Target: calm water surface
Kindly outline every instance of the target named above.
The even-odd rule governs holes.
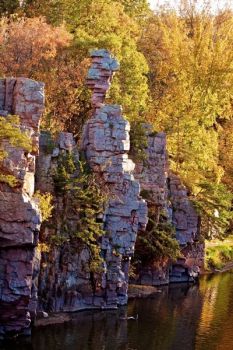
[[[229,272],[224,274],[212,276],[206,276],[201,279],[199,286],[190,286],[192,287],[174,285],[169,288],[164,288],[155,298],[130,302],[129,306],[120,310],[104,312],[82,312],[74,315],[73,321],[64,325],[48,326],[34,330],[31,342],[17,344],[5,346],[4,350],[8,349],[25,350],[152,350],[233,350],[233,273]],[[138,321],[132,320],[125,321],[120,318],[126,315],[138,315]]]

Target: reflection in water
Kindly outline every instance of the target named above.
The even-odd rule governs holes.
[[[222,275],[219,274],[213,277],[207,275],[200,285],[200,293],[203,303],[196,340],[196,349],[201,350],[233,350],[233,273],[226,273]]]
[[[82,312],[73,315],[73,321],[67,324],[34,329],[31,343],[10,344],[3,349],[28,350],[154,350],[233,350],[233,273],[227,273],[223,275],[206,276],[201,279],[199,286],[174,285],[164,289],[152,299],[136,300],[130,303],[128,307],[120,310],[101,312]],[[123,320],[127,313],[129,316],[138,314],[138,320]]]

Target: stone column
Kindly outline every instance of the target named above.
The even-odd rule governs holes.
[[[102,307],[113,307],[119,304],[126,304],[127,300],[128,276],[130,260],[134,252],[134,248],[138,230],[144,229],[147,223],[147,204],[140,196],[140,185],[134,178],[133,173],[135,165],[128,157],[128,152],[130,148],[129,132],[130,128],[129,122],[123,118],[121,107],[117,105],[104,105],[104,99],[114,73],[119,66],[116,60],[105,50],[98,50],[91,53],[92,61],[92,65],[89,71],[87,80],[87,84],[93,91],[92,99],[93,113],[92,117],[85,126],[83,141],[83,148],[85,151],[87,160],[92,169],[100,180],[101,186],[106,186],[109,196],[108,206],[105,213],[104,226],[107,234],[102,238],[102,255],[105,261],[105,272],[102,279],[102,287],[106,292],[105,305]]]

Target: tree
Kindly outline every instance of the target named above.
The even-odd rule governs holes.
[[[112,88],[109,96],[109,100],[123,105],[126,116],[131,120],[140,114],[142,116],[147,111],[148,98],[149,94],[146,74],[148,70],[147,64],[143,54],[138,51],[137,46],[137,40],[140,34],[140,28],[138,24],[138,18],[144,17],[148,7],[146,0],[136,0],[132,1],[122,0],[115,1],[105,0],[77,0],[38,1],[28,2],[28,4],[25,8],[26,13],[31,16],[36,16],[41,15],[46,16],[47,21],[54,25],[59,25],[64,22],[68,30],[73,36],[72,50],[80,60],[87,58],[90,50],[101,48],[109,49],[118,59],[121,65],[120,72],[115,76]]]
[[[232,180],[233,176],[233,119],[231,119],[226,121],[222,124],[222,128],[220,131],[220,144],[219,159],[220,163],[224,170],[224,173],[222,181],[231,191],[233,194],[233,184]]]
[[[196,199],[200,198],[203,183],[208,183],[209,188],[216,188],[210,192],[216,204],[221,202],[221,192],[218,188],[221,183],[224,172],[222,165],[219,160],[219,137],[223,122],[232,119],[233,115],[232,105],[233,83],[232,69],[233,65],[233,16],[231,11],[227,10],[219,13],[215,16],[211,14],[209,7],[205,7],[200,11],[194,1],[187,5],[187,1],[183,1],[180,13],[164,8],[150,18],[140,41],[140,47],[146,57],[149,64],[149,82],[152,98],[151,108],[148,119],[153,123],[156,130],[163,130],[167,133],[168,141],[168,150],[172,169],[179,173],[185,183],[190,189]],[[226,219],[220,215],[218,222]],[[229,210],[229,201],[225,209]],[[203,216],[207,212],[203,211]],[[206,200],[202,197],[201,201]]]
[[[42,127],[55,131],[64,128],[65,123],[70,120],[74,116],[82,116],[81,120],[85,119],[85,113],[88,108],[79,103],[86,94],[86,90],[84,86],[84,81],[88,63],[87,59],[80,61],[75,52],[70,46],[72,42],[72,36],[62,25],[58,27],[54,27],[46,23],[45,18],[39,17],[35,18],[17,17],[8,19],[4,18],[1,20],[0,35],[0,71],[2,76],[23,76],[43,81],[46,87],[46,110],[42,122]],[[76,117],[77,129],[80,130],[80,123]]]
[[[0,7],[0,17],[4,15],[9,15],[13,13],[17,10],[19,9],[20,5],[19,0],[1,0]]]
[[[42,17],[30,19],[31,18],[18,17],[20,18],[9,20],[5,18],[1,19],[0,36],[0,49],[1,53],[0,62],[0,70],[3,75],[26,76],[30,78],[35,76],[36,72],[40,72],[46,69],[48,70],[57,54],[59,49],[69,45],[71,38],[70,34],[62,27],[58,27],[58,28],[48,25]]]
[[[229,229],[231,223],[233,219],[232,205],[233,195],[227,188],[224,184],[218,184],[211,182],[206,181],[199,183],[199,191],[193,199],[193,202],[202,219],[201,222],[201,230],[202,236],[207,239],[211,239],[215,238],[224,239],[227,235],[232,233]]]

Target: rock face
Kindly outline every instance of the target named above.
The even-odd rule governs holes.
[[[168,195],[167,181],[168,177],[168,164],[166,148],[166,134],[161,132],[155,135],[150,132],[150,126],[146,125],[145,126],[148,142],[148,146],[146,150],[145,149],[147,159],[144,163],[140,162],[137,162],[134,173],[135,178],[140,182],[141,188],[142,190],[147,191],[151,198],[157,205],[159,207],[166,210],[167,209]]]
[[[166,137],[164,133],[153,134],[146,125],[148,138],[147,161],[136,165],[128,156],[130,145],[129,133],[131,125],[123,118],[121,107],[117,105],[105,105],[104,100],[114,73],[120,65],[105,49],[92,52],[92,65],[87,76],[87,84],[92,91],[92,118],[85,124],[80,152],[72,134],[63,131],[54,142],[48,133],[42,133],[39,141],[39,122],[44,106],[43,84],[25,78],[0,80],[0,115],[17,114],[20,118],[22,128],[28,132],[33,144],[33,152],[29,154],[18,148],[14,148],[4,141],[3,147],[8,152],[8,156],[1,165],[1,169],[15,176],[18,181],[17,187],[11,189],[7,184],[0,183],[0,337],[12,333],[26,333],[37,310],[42,311],[68,312],[91,308],[114,308],[127,303],[127,295],[130,261],[133,255],[138,231],[145,230],[148,220],[148,210],[146,201],[140,196],[140,185],[143,194],[149,194],[158,215],[165,212],[168,221],[174,225],[183,256],[173,265],[168,261],[155,261],[151,266],[142,266],[137,283],[155,285],[189,280],[195,277],[203,260],[203,246],[198,242],[199,230],[198,218],[188,197],[186,188],[182,185],[178,177],[169,172],[166,151]],[[88,268],[91,260],[90,250],[78,241],[63,240],[76,230],[80,221],[79,211],[74,209],[72,192],[59,191],[56,181],[56,173],[61,160],[71,156],[74,161],[73,178],[77,179],[79,175],[79,159],[84,151],[88,163],[98,182],[99,187],[109,196],[102,218],[98,218],[102,223],[105,233],[99,241],[103,262],[102,271],[94,272]],[[38,191],[52,193],[54,204],[53,217],[40,228],[41,218],[37,203],[33,198],[35,187],[35,176]],[[40,238],[40,249],[36,248]],[[50,241],[50,247],[45,246]],[[54,240],[51,245],[51,236]]]
[[[113,73],[118,68],[118,64],[106,50],[99,50],[92,53],[93,64],[88,73],[87,84],[93,91],[92,101],[93,111],[93,116],[85,126],[83,135],[82,148],[86,155],[87,162],[100,181],[99,186],[109,194],[108,204],[103,217],[103,224],[106,235],[102,237],[100,243],[103,262],[103,272],[94,274],[89,271],[87,267],[90,260],[90,253],[88,248],[83,248],[74,240],[72,244],[66,243],[61,246],[51,247],[49,252],[42,252],[41,266],[39,280],[39,309],[49,311],[75,311],[91,308],[115,308],[120,304],[127,303],[128,274],[130,259],[133,254],[138,228],[145,228],[147,221],[147,204],[139,195],[140,189],[132,174],[135,164],[127,157],[130,146],[129,139],[130,124],[121,116],[121,106],[103,104],[107,89],[109,88]],[[57,169],[60,157],[71,153],[78,161],[79,153],[72,134],[66,133],[61,133],[51,149],[49,135],[42,134],[40,140],[40,153],[37,163],[37,188],[42,192],[52,192],[54,197],[54,216],[48,225],[43,225],[40,236],[41,241],[46,243],[47,237],[59,237],[65,223],[68,232],[75,231],[79,218],[79,213],[72,210],[72,196],[57,193],[53,179],[54,170]]]
[[[199,218],[188,196],[186,187],[181,182],[180,178],[171,172],[169,172],[168,183],[169,198],[172,205],[172,222],[176,230],[176,238],[180,245],[183,258],[179,259],[176,263],[171,266],[170,273],[170,282],[176,282],[189,281],[198,276],[201,267],[203,267],[204,259],[204,244],[199,241],[200,237]]]
[[[119,68],[119,63],[111,56],[107,50],[101,49],[103,50],[96,50],[91,53],[92,63],[91,67],[88,72],[87,81],[87,85],[93,92],[91,100],[92,105],[94,112],[103,104],[105,99],[106,93],[110,87],[111,81],[113,76],[113,72],[117,71]]]
[[[105,262],[105,267],[106,271],[103,277],[102,284],[102,288],[106,288],[106,304],[109,306],[120,304],[126,304],[127,300],[128,276],[130,260],[134,252],[134,248],[138,230],[145,229],[147,222],[147,204],[140,196],[140,187],[139,182],[135,181],[133,174],[135,166],[132,160],[129,159],[127,153],[130,148],[129,137],[130,125],[122,116],[121,107],[116,105],[104,105],[94,96],[99,96],[98,90],[100,85],[104,96],[108,87],[108,81],[111,79],[113,72],[118,66],[117,62],[111,57],[109,53],[103,50],[99,50],[92,53],[93,64],[95,75],[89,73],[87,83],[93,91],[93,97],[92,102],[94,111],[93,116],[87,123],[85,127],[83,147],[88,162],[94,172],[103,179],[104,184],[108,189],[110,198],[108,204],[105,214],[104,226],[106,231],[106,235],[102,239],[101,247]],[[106,84],[102,83],[102,77],[108,77]],[[90,73],[94,70],[91,66]]]
[[[148,143],[147,141],[148,146],[145,150],[147,160],[143,162],[137,162],[134,173],[135,178],[140,182],[142,193],[145,197],[149,197],[151,201],[156,208],[158,219],[162,211],[166,212],[171,221],[171,208],[168,208],[168,189],[167,185],[168,175],[168,163],[166,149],[166,134],[161,132],[155,135],[153,134],[149,125],[145,125],[145,127]],[[140,266],[139,274],[137,279],[135,282],[145,285],[161,285],[169,283],[169,262],[161,260],[159,261],[155,261],[151,264],[147,266]]]
[[[35,81],[23,78],[16,79],[4,79],[0,80],[0,115],[5,116],[9,114],[15,114],[20,117],[21,127],[28,132],[33,144],[33,152],[29,154],[22,149],[12,147],[5,140],[3,145],[8,154],[1,167],[7,170],[7,174],[14,175],[18,182],[17,187],[12,188],[2,182],[0,185],[0,311],[0,336],[13,332],[25,332],[30,325],[31,321],[30,311],[32,316],[35,312],[37,293],[34,283],[34,274],[33,270],[36,264],[36,253],[35,248],[38,242],[39,231],[40,227],[40,213],[37,204],[32,197],[34,190],[35,158],[38,152],[39,126],[39,121],[44,108],[44,97],[43,84]]]
[[[192,281],[197,276],[201,266],[203,266],[204,254],[204,248],[203,244],[199,242],[199,219],[188,197],[187,190],[179,178],[169,170],[167,158],[166,143],[166,135],[163,133],[152,134],[149,126],[145,126],[147,130],[148,142],[148,147],[146,151],[147,158],[146,162],[136,164],[134,175],[139,181],[144,194],[149,196],[151,202],[155,205],[159,220],[160,213],[166,213],[168,222],[172,223],[175,229],[177,239],[180,245],[182,256],[177,262],[172,264],[168,261],[156,261],[149,266],[145,266],[141,267],[137,281],[138,283],[150,285],[157,285],[166,284],[170,282],[181,282]]]
[[[53,206],[54,204],[53,216],[48,222],[42,225],[40,236],[40,243],[47,245],[52,236],[55,244],[49,244],[49,250],[42,249],[41,256],[40,272],[38,282],[38,292],[39,298],[38,309],[50,312],[71,312],[100,306],[97,302],[91,281],[91,276],[88,270],[88,263],[90,259],[90,254],[89,250],[82,247],[79,242],[73,241],[59,244],[59,239],[66,238],[66,233],[70,234],[75,232],[79,219],[79,213],[73,209],[73,200],[72,193],[60,193],[56,185],[54,178],[59,165],[60,160],[70,154],[77,163],[79,159],[79,154],[76,143],[72,134],[63,132],[58,135],[57,140],[53,141],[48,133],[42,133],[40,139],[40,153],[37,162],[37,166],[36,187],[42,192],[50,192],[53,196]],[[73,176],[78,176],[78,166]]]

